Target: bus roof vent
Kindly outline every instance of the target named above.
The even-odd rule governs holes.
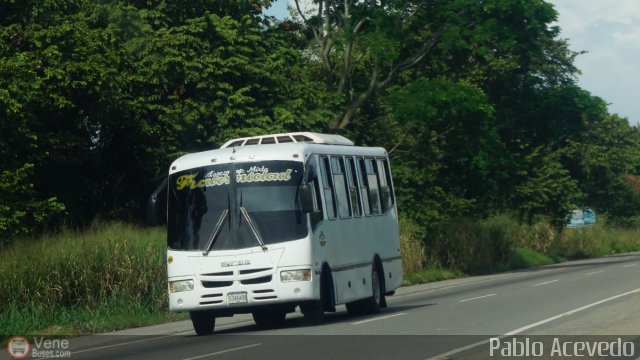
[[[264,144],[301,143],[308,143],[334,145],[341,145],[352,146],[355,144],[348,139],[340,135],[305,132],[295,132],[291,133],[287,133],[273,134],[249,137],[233,139],[228,141],[220,147],[225,148],[238,146],[242,146]]]

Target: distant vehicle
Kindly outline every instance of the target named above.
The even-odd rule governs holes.
[[[186,155],[176,160],[170,167],[167,198],[169,307],[171,311],[189,311],[197,335],[213,333],[216,318],[251,312],[258,326],[272,326],[283,322],[287,314],[299,306],[305,318],[312,323],[322,322],[325,311],[334,311],[337,304],[346,304],[348,312],[353,314],[374,313],[386,306],[385,295],[392,295],[402,282],[402,266],[399,241],[398,218],[388,157],[384,149],[376,147],[358,147],[342,136],[302,132],[259,136],[230,140],[219,149]],[[161,202],[153,201],[150,211],[156,214]]]
[[[587,226],[592,225],[596,223],[596,215],[594,211],[590,209],[576,209],[571,212],[568,224],[566,226],[570,228],[578,228]]]

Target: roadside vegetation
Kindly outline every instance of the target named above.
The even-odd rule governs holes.
[[[405,285],[443,280],[451,278],[536,267],[576,259],[604,256],[640,250],[640,230],[636,227],[611,224],[603,216],[596,225],[575,229],[566,228],[558,229],[543,218],[532,224],[523,223],[508,215],[496,215],[481,221],[473,221],[463,220],[446,224],[436,229],[433,234],[417,237],[416,225],[405,221],[401,225],[401,239],[405,276]]]
[[[640,249],[640,127],[619,114],[610,114],[607,102],[579,87],[574,59],[581,54],[560,36],[557,11],[551,3],[530,0],[355,2],[313,2],[328,8],[280,21],[262,14],[270,0],[233,0],[150,1],[13,1],[0,7],[0,329],[0,333],[66,332],[79,333],[102,331],[176,318],[166,312],[164,231],[128,225],[142,222],[148,197],[166,177],[171,161],[186,153],[212,149],[235,137],[294,131],[313,131],[345,135],[358,145],[384,147],[389,153],[397,206],[402,216],[402,246],[407,284],[542,265],[560,261]],[[563,228],[570,210],[592,208],[598,216],[598,225],[579,230]]]
[[[65,230],[53,235],[44,235],[36,239],[22,239],[4,247],[0,253],[0,322],[1,334],[46,335],[74,335],[104,332],[189,318],[186,314],[169,313],[167,304],[165,251],[166,247],[165,232],[162,228],[146,228],[118,222],[94,224],[85,231]],[[428,237],[423,228],[407,220],[401,220],[401,248],[405,273],[404,285],[424,283],[481,274],[546,265],[571,259],[609,255],[621,252],[640,250],[640,230],[607,225],[604,220],[593,226],[581,229],[565,229],[560,233],[544,220],[531,225],[522,224],[507,215],[498,215],[479,222],[458,222],[442,227],[436,235]]]
[[[97,223],[85,231],[66,230],[54,235],[45,235],[37,239],[24,239],[4,248],[0,253],[0,334],[80,334],[102,332],[163,322],[175,319],[185,319],[185,315],[169,314],[167,307],[165,254],[166,249],[165,232],[157,228],[142,228],[122,223]]]

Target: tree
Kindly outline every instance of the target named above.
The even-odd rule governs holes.
[[[164,176],[171,161],[186,152],[210,149],[233,137],[264,132],[324,126],[322,99],[302,84],[291,84],[291,79],[307,76],[299,67],[300,52],[285,43],[283,33],[271,28],[260,14],[260,7],[269,1],[197,1],[185,6],[175,2],[98,2],[79,0],[71,2],[42,2],[2,3],[3,16],[0,31],[0,91],[1,116],[0,159],[8,172],[22,183],[33,184],[32,192],[16,191],[12,198],[24,205],[11,205],[11,209],[35,208],[29,204],[56,199],[65,207],[72,225],[82,225],[97,217],[128,219],[139,217],[147,196]],[[306,111],[308,107],[317,107],[317,111]],[[1,216],[10,217],[9,209]]]
[[[495,160],[501,146],[496,130],[493,107],[479,88],[463,81],[455,82],[445,79],[418,79],[401,88],[396,89],[389,97],[394,119],[402,132],[397,141],[389,150],[394,162],[394,173],[399,189],[399,199],[408,208],[421,210],[415,212],[423,224],[433,224],[451,217],[474,213],[487,205],[488,198],[496,191],[496,181]]]
[[[371,1],[355,2],[351,0],[340,2],[329,0],[314,0],[316,6],[315,13],[306,13],[301,9],[299,0],[295,2],[298,16],[312,36],[312,49],[315,59],[319,60],[321,75],[324,79],[327,91],[338,95],[343,98],[344,107],[341,116],[331,126],[337,128],[344,128],[350,124],[357,111],[377,92],[385,89],[395,81],[401,73],[419,64],[442,38],[445,31],[445,20],[454,12],[459,10],[458,3],[406,1],[381,2]]]

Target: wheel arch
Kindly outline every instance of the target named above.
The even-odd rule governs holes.
[[[336,297],[335,284],[334,282],[331,268],[328,262],[324,261],[321,268],[320,281],[320,291],[326,291],[325,295],[325,299],[326,303],[324,305],[325,309],[330,310],[335,308],[336,302]]]

